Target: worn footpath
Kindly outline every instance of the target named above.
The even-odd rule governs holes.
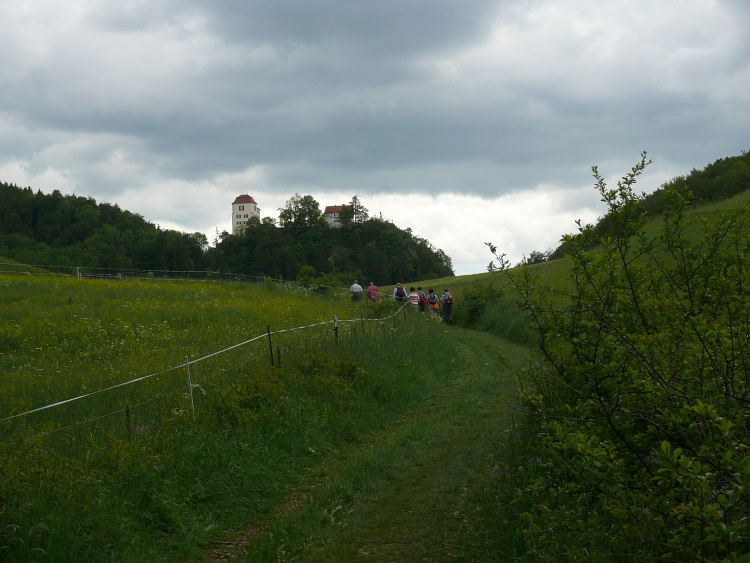
[[[452,385],[427,400],[416,409],[404,414],[397,424],[344,451],[333,461],[312,469],[305,480],[289,491],[286,499],[261,521],[248,523],[243,533],[216,545],[204,555],[203,561],[358,561],[397,561],[502,560],[502,554],[483,553],[484,538],[494,533],[486,497],[488,473],[487,458],[500,441],[504,440],[519,402],[515,369],[525,362],[529,352],[524,348],[487,334],[451,327],[451,332],[463,351],[450,369],[457,374]]]

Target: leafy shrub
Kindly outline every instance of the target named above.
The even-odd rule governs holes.
[[[632,185],[648,163],[644,152],[639,163],[610,190],[594,167],[597,189],[609,209],[610,230],[597,253],[586,253],[587,228],[566,240],[571,251],[573,288],[566,295],[541,287],[525,268],[520,276],[512,273],[501,255],[496,255],[520,295],[541,341],[540,358],[524,384],[526,405],[538,418],[545,445],[539,477],[526,485],[522,494],[539,500],[535,510],[523,513],[529,550],[542,559],[556,559],[562,552],[573,558],[649,559],[662,556],[673,560],[732,559],[750,552],[750,454],[748,374],[750,370],[750,236],[745,209],[735,210],[714,223],[687,220],[690,193],[671,188],[661,232],[649,236],[643,228],[645,219]]]
[[[485,331],[526,346],[534,346],[537,341],[536,334],[530,329],[527,315],[519,312],[515,295],[502,287],[498,280],[492,280],[485,283],[478,283],[465,286],[461,295],[460,306],[454,309],[454,321],[462,326]]]

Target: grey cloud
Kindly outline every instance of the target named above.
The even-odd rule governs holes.
[[[485,0],[473,1],[469,9],[463,4],[449,0],[423,0],[407,2],[388,0],[374,3],[366,0],[354,0],[344,3],[333,0],[323,0],[315,2],[283,1],[237,1],[214,4],[208,10],[205,3],[196,3],[221,36],[239,42],[262,41],[287,45],[324,43],[346,49],[358,49],[373,55],[392,57],[394,52],[408,53],[446,47],[452,44],[475,40],[477,36],[487,32],[497,9],[497,2]]]
[[[670,177],[750,147],[750,36],[746,32],[750,7],[740,0],[656,5],[644,2],[506,1],[322,2],[295,1],[209,2],[166,0],[61,5],[43,1],[5,7],[0,29],[5,41],[0,48],[0,170],[23,169],[29,178],[63,178],[78,192],[106,200],[147,190],[216,185],[223,178],[261,167],[264,175],[239,191],[255,188],[277,193],[458,193],[489,198],[541,189],[571,191],[559,204],[571,209],[589,206],[590,166],[597,163],[615,182],[646,148],[658,169],[643,178],[640,189],[651,190]]]

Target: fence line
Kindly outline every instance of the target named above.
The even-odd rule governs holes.
[[[0,419],[0,423],[17,418],[66,404],[98,394],[145,380],[177,369],[181,369],[185,365],[184,363],[177,366],[165,369],[159,372],[154,373],[105,388],[72,398],[64,400],[51,404],[40,407],[21,413]]]
[[[256,336],[245,341],[196,359],[187,361],[169,368],[124,382],[75,397],[63,400],[4,418],[0,419],[0,423],[27,416],[31,414],[54,408],[99,394],[146,380],[169,372],[187,367],[198,363],[261,339],[267,338],[275,334],[279,334],[317,327],[335,323],[371,321],[381,322],[396,316],[409,305],[406,301],[399,309],[389,316],[376,319],[349,319],[341,320],[335,317],[333,320],[269,332]],[[102,418],[109,415],[104,415],[95,419]],[[73,427],[84,422],[69,426]]]
[[[175,390],[149,399],[133,405],[128,404],[125,408],[103,414],[89,419],[78,421],[67,426],[48,431],[40,432],[32,437],[31,439],[42,436],[48,436],[63,431],[87,424],[113,416],[127,412],[138,407],[165,397],[174,394]]]
[[[126,268],[113,268],[78,266],[66,266],[35,264],[25,264],[9,262],[0,262],[0,266],[10,266],[17,269],[0,270],[0,273],[34,275],[56,275],[69,277],[84,278],[126,279],[130,278],[139,279],[149,279],[157,277],[163,279],[176,279],[231,281],[246,281],[261,283],[273,282],[287,287],[293,285],[307,289],[317,290],[318,289],[340,291],[343,295],[348,293],[348,288],[315,284],[307,284],[289,280],[278,279],[266,276],[257,276],[227,272],[199,270],[169,270]],[[68,270],[70,273],[60,272],[48,272],[32,271],[28,268],[39,268],[51,270]],[[85,274],[85,270],[105,272],[114,272],[107,274]],[[183,277],[169,277],[171,276],[185,276]],[[137,273],[144,274],[138,277]]]
[[[67,277],[121,279],[133,278],[140,279],[157,277],[156,274],[160,274],[162,278],[175,279],[182,278],[168,278],[168,276],[182,276],[186,279],[214,279],[223,280],[228,279],[238,281],[244,279],[260,283],[270,281],[281,284],[297,283],[289,280],[277,279],[265,276],[256,276],[227,272],[200,270],[168,270],[133,268],[120,268],[77,266],[65,266],[42,264],[27,264],[8,262],[0,262],[0,266],[10,266],[16,269],[0,270],[0,273],[11,273],[31,275],[58,275]],[[38,268],[50,270],[67,270],[67,273],[62,271],[54,272],[31,271],[30,268]],[[102,272],[113,272],[108,274],[104,273],[98,274],[86,274],[85,271]],[[190,275],[199,275],[191,278]],[[135,274],[144,274],[140,276]]]

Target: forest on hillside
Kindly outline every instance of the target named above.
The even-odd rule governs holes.
[[[336,229],[327,224],[317,202],[310,196],[294,195],[281,210],[279,224],[269,218],[252,222],[239,234],[219,233],[211,246],[204,234],[163,229],[136,214],[107,203],[97,203],[93,198],[61,194],[57,189],[50,194],[0,182],[0,256],[26,264],[55,266],[164,271],[209,271],[295,280],[301,275],[307,281],[342,283],[352,277],[387,285],[398,281],[453,276],[451,258],[409,229],[403,230],[383,218],[371,218],[355,197],[352,215],[342,217],[342,226]]]
[[[342,214],[340,227],[330,227],[324,219],[317,202],[310,196],[295,194],[281,211],[279,227],[268,221],[251,220],[240,234],[223,236],[214,249],[216,262],[233,272],[321,282],[332,285],[356,278],[361,282],[394,283],[400,281],[453,276],[451,259],[441,250],[436,248],[427,240],[417,236],[409,229],[403,230],[381,218],[371,218],[355,196],[348,211]],[[249,266],[254,271],[245,271]]]
[[[685,194],[693,207],[724,200],[750,189],[750,151],[743,151],[741,155],[719,159],[708,165],[702,170],[693,169],[690,173],[676,177],[665,183],[652,193],[644,195],[636,204],[635,215],[647,215],[652,217],[662,215],[669,205],[671,193],[676,189]],[[599,219],[596,225],[592,226],[592,241],[599,241],[604,235],[613,235],[613,213],[609,212]],[[565,242],[552,252],[547,253],[535,252],[530,253],[534,258],[530,263],[553,259],[561,258],[570,252],[571,246],[569,242]]]

